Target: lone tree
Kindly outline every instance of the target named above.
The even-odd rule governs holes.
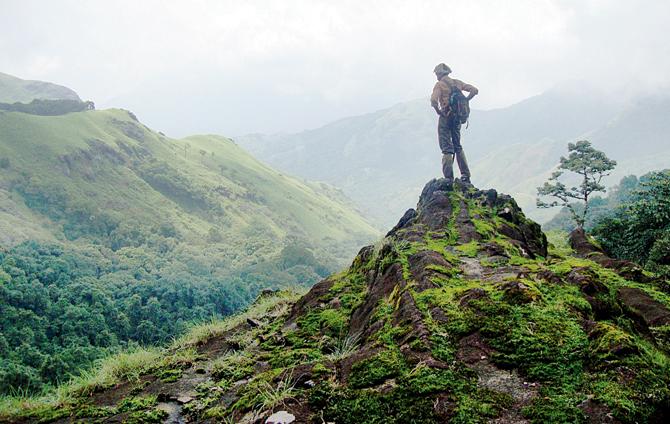
[[[558,206],[566,207],[570,212],[579,229],[583,228],[589,208],[589,196],[595,192],[606,192],[605,186],[601,184],[602,179],[616,166],[616,161],[610,159],[601,151],[594,149],[589,141],[583,140],[576,143],[568,143],[569,154],[567,158],[561,156],[559,169],[553,173],[547,182],[537,189],[538,196],[536,205],[540,208],[548,208]],[[580,174],[582,182],[578,187],[574,186],[569,188],[559,180],[565,170]],[[550,202],[543,202],[540,196],[549,196],[557,199]],[[575,200],[584,202],[580,212],[576,207]]]

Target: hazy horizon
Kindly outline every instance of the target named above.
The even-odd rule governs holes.
[[[454,69],[453,76],[477,85],[481,92],[472,105],[481,110],[503,107],[541,93],[567,81],[584,81],[606,92],[636,95],[670,87],[670,48],[664,41],[664,25],[670,13],[668,2],[648,2],[643,9],[626,1],[538,1],[521,0],[509,3],[456,1],[447,6],[440,2],[314,2],[310,1],[192,2],[116,2],[113,8],[108,3],[71,1],[51,2],[33,0],[21,2],[3,1],[0,70],[24,79],[45,80],[70,87],[102,108],[120,107],[132,110],[148,125],[176,137],[205,132],[233,136],[251,133],[299,132],[347,117],[383,109],[403,101],[428,97],[434,81],[432,70],[436,63],[446,62]]]

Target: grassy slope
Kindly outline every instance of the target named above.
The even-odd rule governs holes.
[[[359,257],[349,270],[333,276],[311,291],[298,316],[288,320],[296,294],[282,294],[260,300],[244,315],[198,327],[164,352],[141,351],[112,358],[88,378],[79,380],[42,399],[6,398],[0,409],[5,417],[29,416],[33,420],[78,416],[81,423],[92,417],[113,417],[138,422],[160,422],[167,415],[159,409],[157,394],[192,389],[197,393],[181,412],[201,422],[248,422],[268,416],[272,410],[288,409],[304,420],[343,422],[456,422],[460,423],[497,422],[586,422],[588,416],[608,422],[607,413],[624,422],[648,422],[669,406],[670,360],[668,356],[668,326],[644,329],[616,298],[619,287],[637,287],[668,308],[670,297],[656,287],[626,279],[588,259],[578,258],[560,237],[547,257],[528,258],[498,229],[511,225],[477,200],[453,192],[450,223],[440,231],[427,231],[414,224]],[[372,307],[364,340],[346,331],[355,324],[355,311],[367,303]],[[425,264],[417,275],[416,255],[435,255],[443,265]],[[458,244],[467,226],[475,226],[478,236],[468,243]],[[377,285],[386,285],[396,269],[400,274],[386,290],[366,281],[371,275]],[[410,309],[420,311],[420,322],[402,319]],[[491,246],[501,253],[490,257]],[[256,319],[252,327],[245,318]]]
[[[166,222],[172,223],[187,242],[204,245],[213,228],[223,240],[245,251],[258,249],[274,251],[289,236],[301,239],[313,248],[322,248],[329,254],[343,261],[361,241],[375,237],[376,231],[357,212],[297,179],[281,174],[255,160],[227,138],[213,136],[196,136],[181,140],[169,139],[149,130],[122,110],[104,110],[45,117],[16,113],[0,113],[0,158],[8,158],[11,165],[0,174],[0,193],[4,199],[0,213],[4,213],[3,226],[3,243],[14,243],[26,237],[63,238],[62,226],[69,212],[76,210],[93,222],[103,216],[130,228],[138,227],[156,229]],[[28,210],[16,190],[17,186],[24,197],[36,191],[43,203]],[[249,245],[258,241],[248,235],[257,233],[268,239],[268,246]],[[53,226],[45,222],[45,217],[52,218]],[[35,222],[46,223],[37,228]]]
[[[15,102],[28,103],[34,99],[69,99],[78,100],[79,98],[75,92],[65,87],[50,83],[39,81],[23,80],[0,72],[0,102],[5,103],[13,103]]]

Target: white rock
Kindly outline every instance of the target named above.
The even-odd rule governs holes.
[[[278,411],[271,415],[265,422],[267,424],[289,424],[295,421],[295,415],[291,414],[286,411]]]
[[[182,396],[177,397],[177,402],[181,404],[185,404],[189,403],[194,400],[194,398],[190,396],[186,395],[182,395]]]

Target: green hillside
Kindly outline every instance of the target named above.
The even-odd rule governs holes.
[[[0,182],[4,198],[3,213],[13,218],[2,221],[3,244],[13,244],[26,238],[26,228],[38,230],[34,223],[48,219],[52,222],[40,226],[40,238],[94,241],[115,249],[138,244],[136,233],[151,234],[170,233],[191,244],[209,245],[207,237],[225,241],[247,252],[260,249],[262,254],[276,251],[288,239],[306,243],[307,247],[320,249],[332,260],[344,261],[361,241],[373,237],[376,232],[361,216],[342,203],[321,193],[316,188],[289,176],[283,175],[255,160],[227,138],[215,136],[197,136],[175,141],[151,131],[140,123],[128,112],[121,110],[106,110],[45,117],[16,113],[0,113],[0,158],[5,160]],[[270,242],[257,245],[259,238]]]
[[[98,359],[128,346],[162,344],[184,331],[191,323],[228,315],[247,304],[264,288],[305,287],[349,263],[360,245],[376,238],[378,233],[338,190],[323,184],[309,183],[278,172],[254,159],[229,139],[217,136],[195,136],[175,141],[147,128],[126,110],[89,111],[52,116],[0,111],[0,321],[0,395],[20,391],[34,392],[75,375]]]
[[[66,87],[47,82],[30,80],[25,80],[0,72],[0,103],[12,103],[17,102],[24,103],[28,103],[34,99],[48,99],[53,100],[57,99],[80,100],[79,96],[72,90]]]

